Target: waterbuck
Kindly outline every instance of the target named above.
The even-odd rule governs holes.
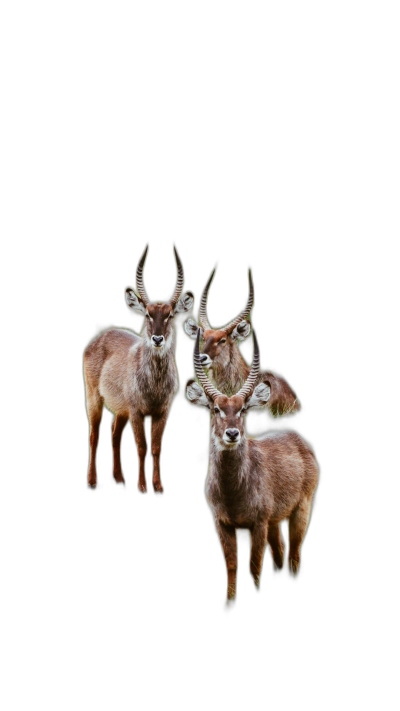
[[[250,369],[240,352],[238,342],[244,340],[250,334],[251,326],[247,319],[252,309],[254,298],[254,290],[251,272],[249,269],[249,295],[246,307],[236,318],[223,328],[217,329],[212,329],[207,318],[206,308],[208,291],[215,273],[214,269],[204,289],[201,300],[199,312],[199,320],[201,328],[201,337],[204,342],[200,358],[203,367],[209,368],[212,382],[221,392],[229,396],[238,391],[242,386],[249,374]],[[283,378],[269,371],[259,373],[258,382],[263,382],[269,386],[271,394],[267,407],[274,417],[296,412],[300,409],[300,404],[293,390]],[[192,338],[196,338],[198,326],[192,319],[188,319],[184,325],[185,332]]]
[[[311,448],[300,436],[293,432],[270,432],[256,439],[248,438],[245,433],[245,415],[250,408],[265,405],[270,396],[270,387],[265,383],[259,383],[259,348],[253,331],[254,353],[252,368],[242,388],[233,397],[227,397],[214,387],[203,370],[199,346],[200,333],[198,331],[194,355],[195,372],[200,383],[191,380],[187,383],[186,392],[188,399],[193,403],[207,407],[211,410],[211,438],[209,468],[206,485],[206,495],[212,510],[226,560],[228,579],[228,599],[235,598],[237,562],[236,528],[250,528],[252,540],[250,569],[257,587],[259,583],[266,542],[270,544],[276,568],[282,568],[284,548],[280,533],[279,524],[283,519],[289,519],[289,567],[293,573],[297,573],[300,562],[300,549],[309,521],[313,497],[318,479],[318,466]]]
[[[84,369],[87,410],[90,428],[90,457],[88,475],[88,485],[94,488],[97,482],[95,461],[103,404],[116,415],[112,426],[112,440],[114,459],[114,477],[117,482],[124,482],[120,458],[120,444],[122,432],[129,418],[132,425],[139,455],[139,489],[143,492],[147,490],[144,465],[147,448],[144,425],[144,416],[152,416],[151,430],[153,463],[153,486],[155,491],[162,492],[159,463],[162,437],[172,399],[178,387],[177,371],[174,358],[175,338],[173,319],[175,314],[188,311],[192,307],[194,299],[192,292],[187,292],[181,297],[183,282],[183,267],[177,252],[174,248],[178,273],[175,293],[168,303],[151,303],[146,293],[143,282],[143,270],[148,248],[147,246],[138,264],[136,276],[137,294],[130,288],[126,288],[126,300],[129,307],[143,314],[145,319],[141,337],[128,330],[113,328],[104,332],[87,346],[84,356]]]

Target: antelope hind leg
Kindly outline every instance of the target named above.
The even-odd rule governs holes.
[[[87,399],[87,409],[89,422],[90,434],[89,440],[90,442],[90,452],[88,474],[88,484],[90,488],[95,488],[97,484],[96,456],[99,434],[99,429],[102,416],[103,402],[98,393],[94,393]]]
[[[297,574],[300,564],[300,553],[301,547],[308,525],[311,512],[312,502],[312,497],[308,498],[304,497],[292,513],[289,519],[289,539],[290,543],[289,556],[289,568],[293,574]]]
[[[283,565],[284,557],[284,545],[280,533],[279,523],[270,523],[268,527],[268,534],[267,539],[272,551],[274,565],[276,569],[282,569]]]
[[[216,525],[223,549],[226,561],[228,581],[227,596],[228,601],[234,599],[236,595],[237,554],[236,529],[232,526],[228,526],[220,521],[216,521]]]

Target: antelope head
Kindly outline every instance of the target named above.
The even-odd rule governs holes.
[[[143,283],[143,269],[149,247],[147,245],[137,267],[136,278],[137,292],[130,288],[126,288],[126,300],[129,307],[145,315],[144,334],[146,342],[157,354],[161,355],[169,349],[172,343],[173,335],[173,321],[175,314],[189,311],[193,305],[194,299],[192,292],[187,292],[181,297],[184,277],[182,264],[175,246],[174,250],[178,273],[175,291],[171,300],[165,303],[157,302],[150,302]]]
[[[212,415],[212,437],[218,449],[223,450],[236,449],[244,436],[244,421],[246,412],[253,407],[262,407],[268,402],[270,395],[270,389],[267,384],[261,383],[256,387],[259,371],[259,350],[257,340],[253,330],[254,351],[252,367],[245,383],[238,393],[230,398],[220,393],[212,384],[203,370],[199,349],[200,329],[198,329],[194,354],[194,363],[196,375],[200,384],[192,379],[187,383],[186,390],[187,397],[192,403],[210,408]]]
[[[201,300],[199,312],[199,318],[201,329],[200,334],[204,342],[200,357],[202,366],[209,369],[213,364],[218,367],[225,368],[231,361],[231,352],[233,345],[236,341],[244,340],[249,334],[251,329],[250,323],[245,319],[249,316],[254,300],[254,290],[251,272],[249,269],[249,295],[247,305],[237,318],[230,322],[224,327],[220,329],[212,329],[208,320],[206,310],[208,291],[215,273],[214,269],[204,289]],[[192,319],[188,319],[184,324],[185,332],[194,339],[197,337],[198,325]]]

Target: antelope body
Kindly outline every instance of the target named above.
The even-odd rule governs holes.
[[[300,562],[300,549],[309,521],[314,493],[318,480],[318,467],[312,448],[295,432],[270,432],[256,439],[247,438],[245,432],[245,414],[250,408],[264,406],[270,397],[270,387],[263,382],[258,384],[259,355],[257,342],[253,331],[254,345],[253,366],[245,383],[238,393],[230,398],[218,391],[209,381],[202,368],[198,332],[194,357],[196,374],[202,386],[195,381],[189,381],[186,392],[188,400],[211,409],[211,439],[209,468],[206,485],[206,495],[212,510],[226,560],[228,579],[228,599],[235,597],[237,562],[236,528],[247,528],[251,530],[252,541],[250,570],[258,587],[265,547],[268,541],[271,547],[274,562],[277,568],[282,568],[284,548],[280,533],[279,524],[283,519],[289,519],[289,567],[293,573],[297,573]]]
[[[147,246],[137,268],[137,284],[138,296],[130,287],[126,291],[126,299],[129,306],[145,316],[145,322],[141,338],[129,330],[111,329],[98,336],[86,349],[84,356],[84,372],[86,388],[86,400],[90,429],[90,456],[88,476],[88,485],[95,488],[97,480],[95,459],[103,404],[116,415],[112,426],[112,439],[114,458],[114,477],[117,482],[124,482],[120,458],[120,444],[122,432],[129,418],[132,425],[139,455],[139,490],[146,492],[146,484],[144,464],[147,448],[144,426],[144,418],[150,415],[152,419],[151,429],[153,464],[153,484],[155,491],[163,492],[159,464],[162,436],[171,403],[178,386],[177,372],[174,358],[175,338],[173,320],[175,314],[189,310],[193,303],[193,296],[189,291],[181,298],[183,283],[183,268],[176,250],[175,254],[178,270],[177,286],[170,303],[150,303],[144,288],[142,273],[147,251]]]
[[[249,269],[249,295],[247,305],[238,317],[221,329],[212,329],[209,323],[206,310],[208,291],[216,270],[213,271],[204,289],[200,305],[199,316],[201,331],[201,336],[204,342],[200,357],[203,367],[208,368],[212,382],[221,392],[229,396],[238,391],[243,385],[250,373],[250,369],[239,350],[238,343],[246,338],[250,334],[251,326],[247,319],[252,309],[254,298],[254,290],[251,273]],[[270,396],[267,406],[273,416],[285,415],[300,410],[300,404],[294,392],[284,378],[269,371],[259,373],[258,382],[263,382],[270,387]],[[199,325],[189,318],[184,325],[185,331],[191,338],[195,339]]]

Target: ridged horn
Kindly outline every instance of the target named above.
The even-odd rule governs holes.
[[[237,394],[245,399],[252,394],[257,383],[258,377],[259,376],[260,360],[259,349],[257,339],[253,329],[253,338],[254,350],[252,367],[244,385]]]
[[[252,277],[251,269],[250,268],[248,273],[249,281],[249,294],[247,303],[245,309],[232,321],[221,330],[229,332],[233,331],[236,326],[249,315],[253,305],[254,299],[254,287]]]
[[[177,251],[174,245],[174,250],[177,267],[178,274],[177,275],[177,282],[174,294],[171,300],[171,306],[175,307],[181,295],[183,287],[184,277],[183,267]]]
[[[141,299],[145,306],[149,303],[149,299],[147,295],[144,287],[143,278],[143,269],[147,254],[148,249],[148,245],[147,245],[139,262],[136,273],[136,278],[137,290]]]
[[[215,268],[212,272],[210,277],[203,291],[200,304],[199,313],[199,319],[202,326],[204,330],[210,330],[211,328],[207,316],[206,310],[208,291],[215,274]]]
[[[194,364],[196,375],[204,390],[207,395],[214,400],[222,394],[213,386],[204,372],[200,360],[199,344],[200,338],[200,327],[197,332],[196,342],[194,352]]]

